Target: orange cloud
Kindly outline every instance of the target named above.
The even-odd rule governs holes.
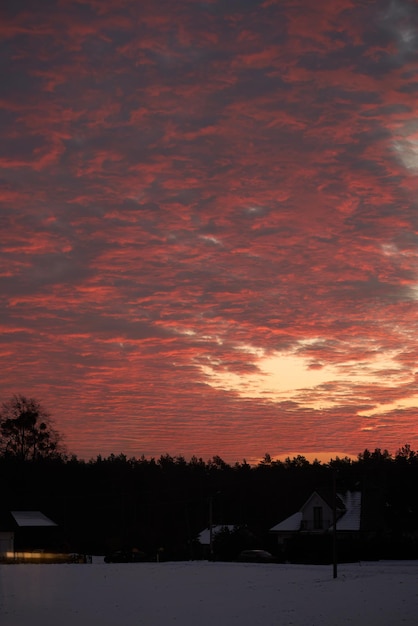
[[[0,154],[0,243],[3,261],[0,277],[2,398],[17,392],[35,395],[51,410],[72,451],[86,457],[100,453],[220,455],[229,460],[258,459],[267,451],[276,456],[295,449],[308,452],[341,450],[354,455],[365,447],[396,448],[407,442],[418,447],[414,413],[417,402],[415,326],[418,277],[416,189],[418,159],[416,118],[415,51],[418,14],[411,3],[332,1],[187,2],[138,3],[91,0],[74,3],[57,0],[36,11],[27,0],[2,10],[0,24],[7,61],[0,99],[0,119],[4,130]]]

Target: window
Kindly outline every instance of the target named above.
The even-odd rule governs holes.
[[[323,528],[323,511],[322,507],[314,507],[313,509],[313,513],[314,529],[318,530]]]

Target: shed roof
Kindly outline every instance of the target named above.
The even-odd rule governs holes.
[[[10,511],[16,523],[20,527],[47,527],[56,526],[55,522],[54,522],[42,513],[39,511]]]

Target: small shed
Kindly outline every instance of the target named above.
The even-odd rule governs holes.
[[[47,550],[56,547],[58,525],[41,512],[34,510],[16,510],[0,513],[0,556],[5,556],[7,553],[38,550]]]

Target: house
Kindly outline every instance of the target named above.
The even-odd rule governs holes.
[[[197,558],[207,558],[212,559],[214,555],[214,543],[216,535],[226,530],[230,532],[234,530],[235,526],[228,524],[223,524],[219,525],[215,524],[211,526],[213,527],[208,527],[202,530],[197,537],[197,543],[195,551]]]
[[[14,554],[18,552],[28,552],[48,550],[56,547],[58,525],[40,511],[26,510],[28,511],[16,511],[4,512],[0,515],[0,558],[4,558],[8,554]]]
[[[198,544],[200,547],[200,558],[205,558],[221,560],[235,560],[243,550],[253,550],[261,547],[259,538],[245,525],[236,525],[224,524],[222,525],[216,525],[212,526],[212,533],[209,527],[205,529],[198,535]]]
[[[234,531],[235,525],[222,524],[224,525],[213,525],[211,530],[209,527],[200,532],[198,536],[198,542],[203,546],[210,547],[211,536],[212,532],[212,542],[216,535],[220,532],[226,529],[230,532]]]
[[[313,559],[329,558],[331,554],[331,541],[334,529],[334,515],[333,496],[327,497],[314,491],[305,502],[300,509],[271,528],[270,532],[277,537],[278,551],[286,558],[303,558],[304,554]],[[361,525],[361,492],[353,491],[335,495],[336,528],[339,545],[343,553],[347,552],[354,556],[360,535]]]

